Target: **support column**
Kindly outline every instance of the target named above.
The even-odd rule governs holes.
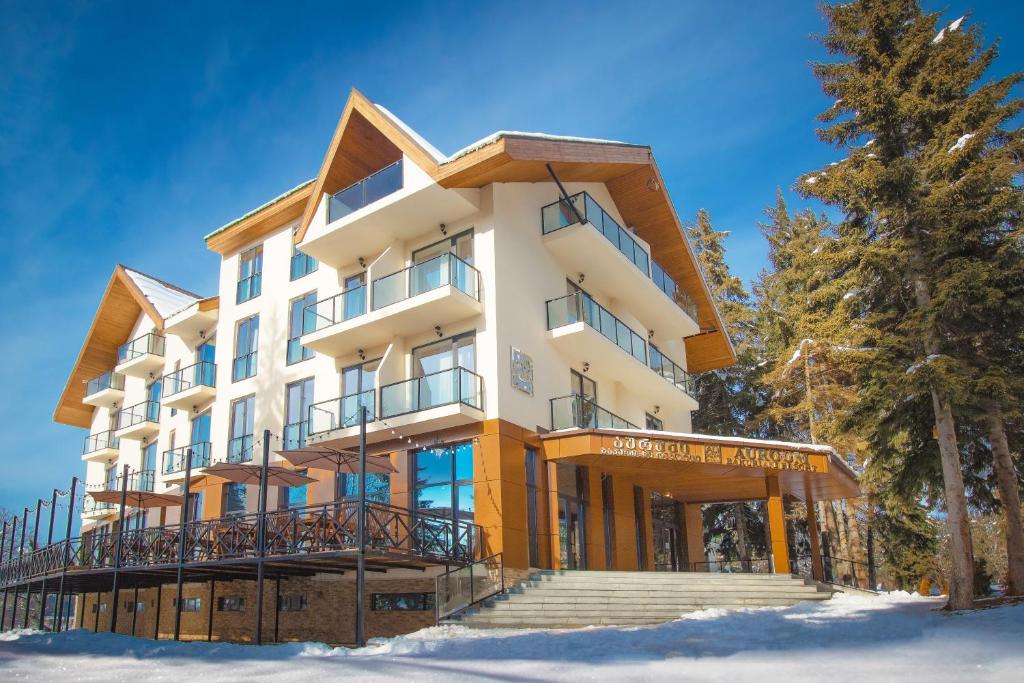
[[[777,476],[771,475],[766,478],[767,492],[767,503],[769,531],[773,561],[773,573],[785,574],[790,573],[790,569],[783,500]]]
[[[546,461],[548,496],[550,540],[550,547],[551,569],[557,569],[561,568],[561,556],[560,533],[558,515],[557,465],[555,461]]]
[[[213,623],[215,592],[215,579],[210,580],[209,594],[208,617],[207,642],[212,642]]]
[[[824,581],[824,576],[820,540],[820,534],[818,526],[815,502],[810,488],[809,483],[805,483],[805,497],[806,519],[808,533],[810,541],[811,553],[811,563],[812,577],[817,581]]]
[[[595,466],[587,467],[586,492],[586,513],[585,530],[587,546],[587,569],[600,570],[610,569],[606,565],[606,542],[604,524],[604,515],[602,499],[601,473]]]
[[[687,551],[688,571],[707,571],[707,566],[703,535],[703,520],[702,505],[698,503],[683,503],[683,511],[685,530],[685,540]]]

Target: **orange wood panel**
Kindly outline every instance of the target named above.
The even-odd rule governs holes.
[[[767,479],[767,504],[769,531],[772,552],[775,569],[775,573],[789,573],[790,570],[784,508],[782,495],[777,477],[770,475]]]

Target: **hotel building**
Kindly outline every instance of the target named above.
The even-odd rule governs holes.
[[[77,597],[76,626],[169,639],[179,621],[180,638],[251,641],[256,617],[256,565],[263,565],[262,639],[353,643],[353,504],[359,478],[350,471],[300,468],[278,452],[304,447],[358,451],[362,412],[368,453],[389,463],[391,470],[367,475],[368,582],[364,601],[368,636],[393,635],[435,623],[436,577],[484,559],[510,583],[536,569],[709,571],[701,520],[702,503],[764,499],[771,535],[764,569],[785,574],[797,566],[786,531],[784,503],[858,496],[856,478],[829,447],[694,435],[694,375],[732,365],[734,352],[649,146],[508,131],[493,134],[448,157],[383,108],[353,90],[316,176],[206,236],[206,246],[221,256],[218,292],[197,294],[123,266],[116,266],[54,414],[55,421],[83,429],[81,535],[53,544],[49,560],[3,555],[2,588],[38,590],[42,579]],[[259,547],[260,485],[227,475],[226,465],[258,470],[266,453],[277,476],[267,480],[262,551]],[[811,534],[813,572],[822,578],[816,534]]]

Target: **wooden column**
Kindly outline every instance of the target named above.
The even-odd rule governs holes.
[[[707,571],[705,546],[704,548],[702,505],[698,503],[684,503],[683,512],[685,528],[685,540],[687,551],[687,559],[689,563],[687,570],[692,571]]]
[[[557,465],[555,461],[546,461],[548,496],[551,569],[557,569],[561,568],[561,557],[560,536],[558,514]]]
[[[807,528],[810,541],[812,577],[818,581],[824,581],[824,576],[820,540],[820,534],[818,526],[815,502],[808,482],[805,486],[805,497],[806,519]]]
[[[775,573],[785,574],[790,573],[790,569],[783,500],[777,476],[771,475],[766,478],[769,533]]]

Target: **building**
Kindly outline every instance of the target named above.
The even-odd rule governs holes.
[[[648,146],[597,140],[501,131],[446,157],[384,108],[352,91],[317,176],[206,236],[207,247],[222,256],[218,292],[204,297],[119,265],[115,270],[55,412],[56,421],[85,429],[83,530],[59,566],[65,590],[80,594],[78,617],[81,626],[165,637],[251,640],[256,618],[275,640],[312,639],[353,643],[352,498],[358,483],[351,473],[295,467],[277,452],[305,446],[358,449],[360,415],[365,408],[368,451],[386,457],[394,471],[367,475],[371,575],[365,596],[368,635],[394,635],[433,623],[436,575],[497,553],[510,580],[534,568],[710,571],[701,528],[702,503],[766,499],[772,548],[761,569],[787,573],[794,567],[785,527],[785,499],[820,500],[857,496],[856,478],[829,447],[694,435],[692,375],[733,364],[734,352]],[[280,468],[267,486],[266,542],[262,564],[254,560],[260,487],[224,476],[226,466],[257,467],[265,453]],[[58,570],[8,558],[5,586],[35,584]],[[256,565],[264,567],[271,586],[257,598]],[[815,534],[811,534],[814,572],[821,574]],[[184,503],[190,524],[179,528]]]

